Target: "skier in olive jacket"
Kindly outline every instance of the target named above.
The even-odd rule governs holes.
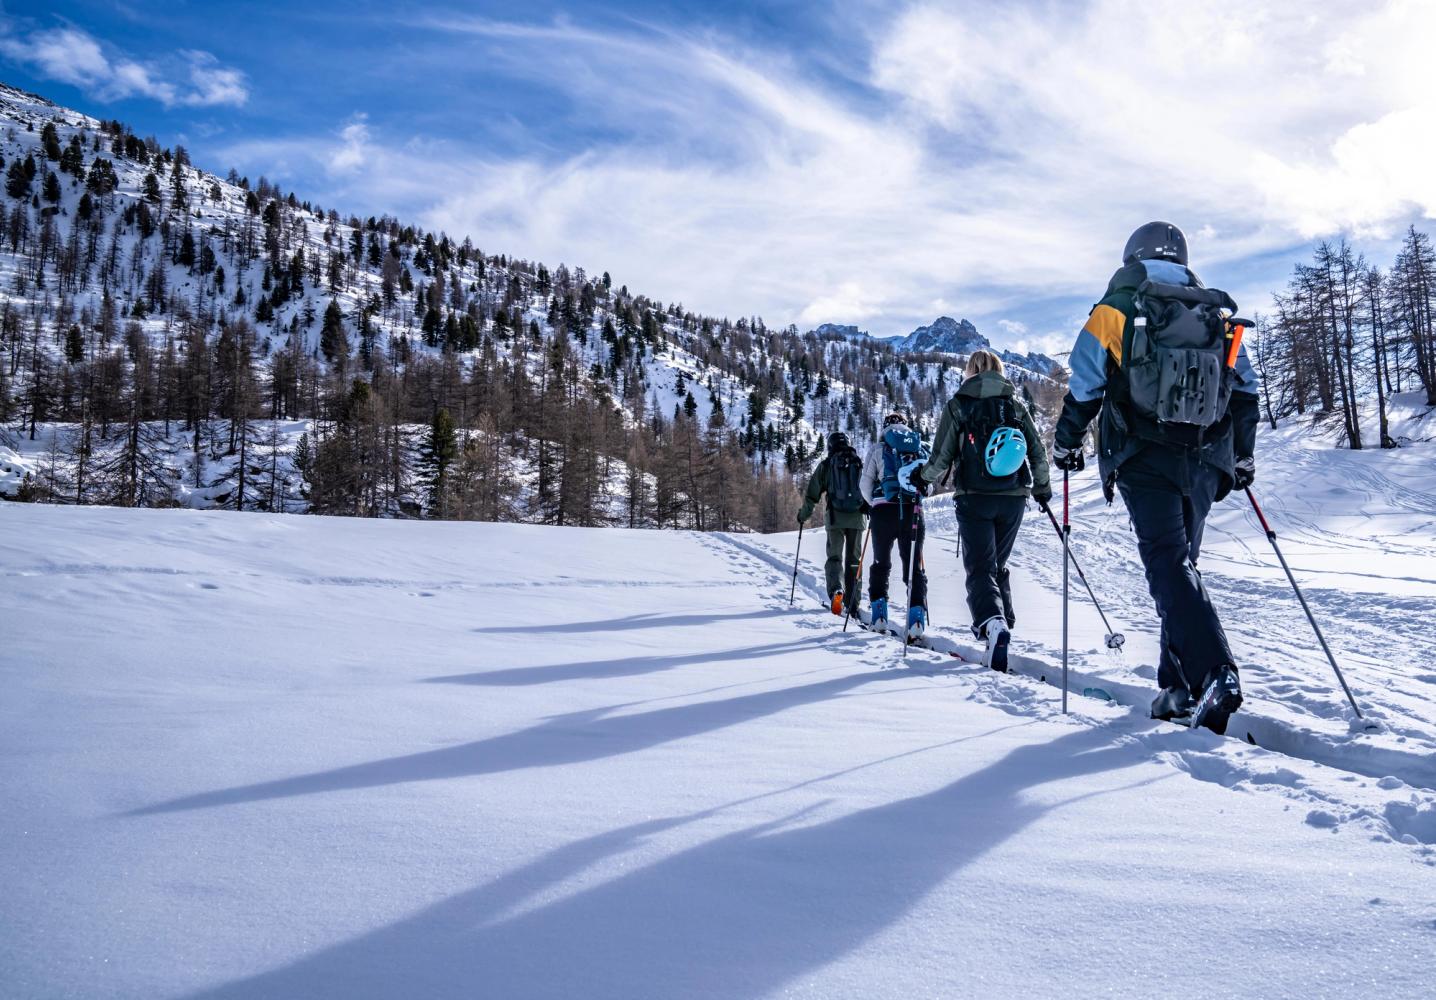
[[[798,514],[798,523],[803,524],[810,518],[823,495],[827,494],[825,523],[827,536],[825,572],[829,604],[833,614],[842,615],[846,606],[856,616],[859,598],[856,583],[859,570],[861,537],[866,524],[867,503],[863,499],[857,483],[862,471],[862,460],[844,432],[836,431],[827,436],[828,453],[815,469],[808,483],[803,504]]]
[[[1016,622],[1006,565],[1020,528],[1028,495],[1045,507],[1052,497],[1046,453],[1031,414],[1016,396],[1001,359],[989,350],[978,350],[968,360],[965,380],[944,408],[931,457],[921,472],[925,480],[935,483],[953,468],[955,490],[954,507],[960,535],[968,605],[976,636],[987,641],[984,663],[996,670],[1006,670],[1009,630]]]

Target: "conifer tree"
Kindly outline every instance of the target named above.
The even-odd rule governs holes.
[[[436,517],[443,518],[448,517],[450,489],[449,474],[450,467],[460,452],[454,422],[448,409],[440,408],[435,413],[430,423],[427,435],[419,450],[419,470],[426,488],[430,509]]]
[[[344,328],[342,311],[336,298],[331,298],[324,315],[320,339],[320,350],[326,360],[332,363],[342,356],[347,358],[349,351],[349,342]]]

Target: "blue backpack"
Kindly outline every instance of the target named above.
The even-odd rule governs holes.
[[[912,467],[927,459],[927,451],[916,431],[906,427],[895,425],[887,428],[882,434],[883,454],[883,473],[880,485],[885,499],[891,502],[901,499],[918,500],[918,494],[913,490],[904,473],[910,473]]]

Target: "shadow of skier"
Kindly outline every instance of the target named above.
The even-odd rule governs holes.
[[[895,922],[941,883],[1064,803],[1042,804],[1024,792],[1041,784],[1128,768],[1147,759],[1138,747],[1116,744],[1108,729],[1081,729],[1047,744],[1021,746],[994,763],[933,792],[801,826],[792,815],[690,846],[649,865],[534,908],[515,911],[536,889],[557,885],[603,857],[626,850],[689,819],[648,821],[571,844],[491,883],[449,898],[397,923],[338,944],[285,967],[197,993],[199,998],[335,995],[361,999],[399,996],[569,998],[757,997],[771,993],[854,950]],[[972,992],[973,983],[934,983],[932,996]],[[1066,801],[1114,790],[1115,783]]]
[[[705,701],[619,715],[608,714],[626,705],[561,714],[522,730],[456,746],[393,757],[305,775],[191,795],[135,809],[124,815],[139,816],[402,783],[465,777],[596,760],[626,754],[751,721],[853,691],[868,684],[907,677],[902,671],[878,670],[713,701]]]
[[[599,679],[640,675],[659,672],[693,664],[702,664],[782,656],[816,644],[814,637],[796,641],[745,647],[727,650],[701,650],[693,653],[677,655],[633,656],[549,665],[505,668],[462,674],[426,678],[421,682],[485,686],[521,686],[586,679]]]

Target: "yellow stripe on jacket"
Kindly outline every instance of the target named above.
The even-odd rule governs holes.
[[[1122,361],[1123,332],[1125,327],[1126,318],[1122,311],[1110,305],[1100,304],[1093,309],[1083,329],[1086,333],[1090,333],[1097,341],[1114,359],[1120,365]]]

